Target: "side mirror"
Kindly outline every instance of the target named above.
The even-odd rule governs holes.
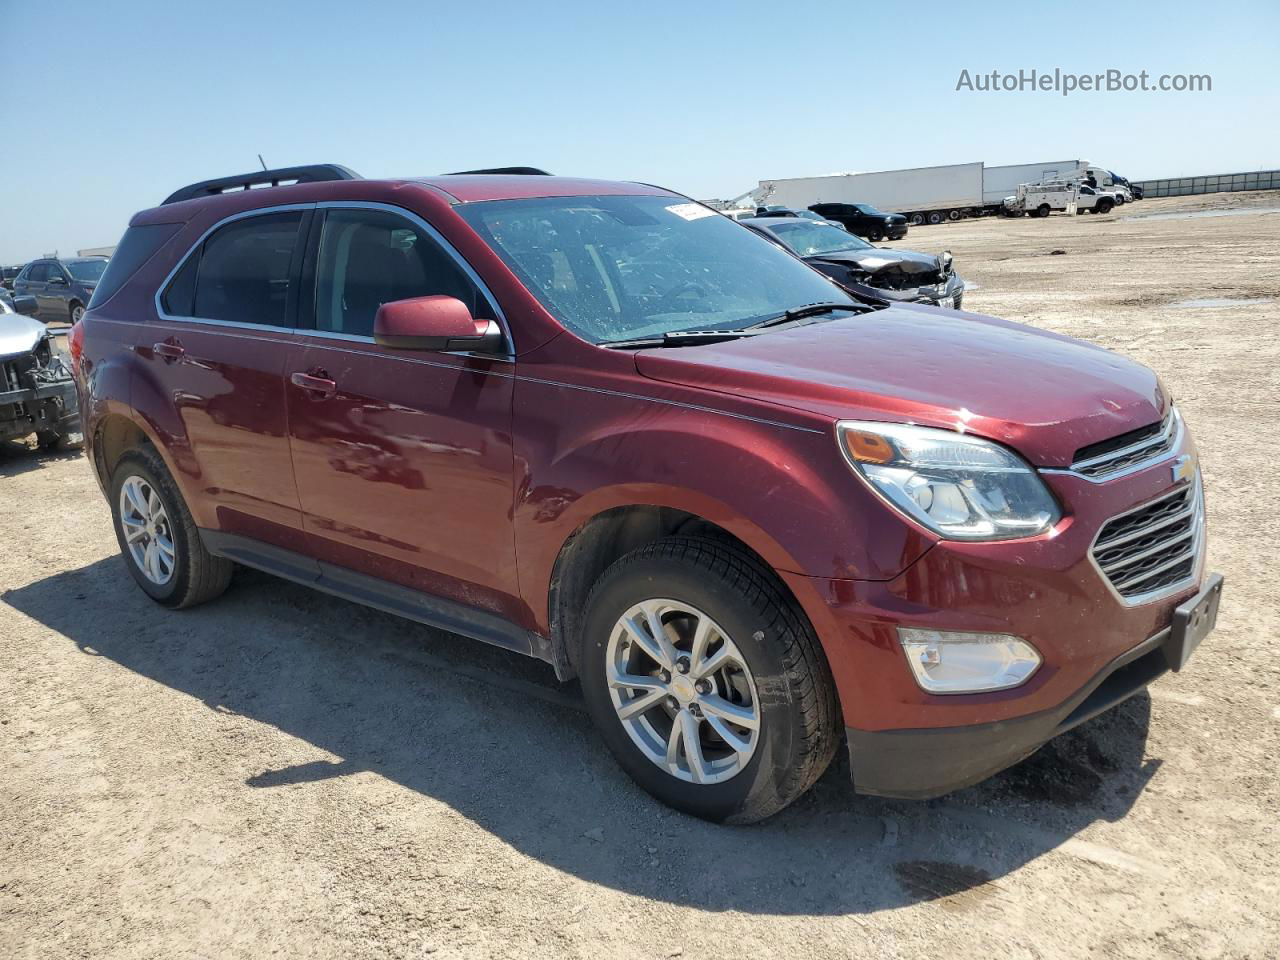
[[[49,278],[48,282],[55,285],[66,285],[67,282],[66,278],[60,275],[54,275]]]
[[[449,296],[435,295],[386,303],[379,307],[374,319],[374,341],[382,346],[409,350],[502,352],[503,336],[497,324],[492,321],[475,319],[462,301]]]
[[[38,304],[35,296],[23,295],[12,297],[12,304],[13,308],[16,313],[28,316],[35,316],[38,311]]]

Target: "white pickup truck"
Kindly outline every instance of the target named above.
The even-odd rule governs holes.
[[[1097,189],[1075,181],[1051,181],[1042,183],[1019,185],[1017,195],[1004,199],[1003,213],[1008,216],[1020,216],[1024,215],[1046,217],[1052,212],[1073,209],[1077,212],[1109,213],[1117,203],[1116,195],[1109,191]]]

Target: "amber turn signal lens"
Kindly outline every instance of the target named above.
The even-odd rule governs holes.
[[[895,452],[885,438],[872,433],[846,429],[843,434],[847,450],[855,461],[867,463],[884,464],[894,460]]]

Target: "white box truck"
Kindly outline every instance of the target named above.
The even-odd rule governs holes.
[[[1019,184],[1035,184],[1056,181],[1083,179],[1089,167],[1088,161],[1074,159],[1045,162],[984,167],[983,190],[983,206],[998,208],[1006,198],[1017,195]]]
[[[843,203],[868,205],[886,213],[902,213],[912,224],[935,223],[983,212],[983,163],[969,163],[886,171],[788,179],[762,180],[753,194],[758,205],[778,204],[804,210],[815,203]]]

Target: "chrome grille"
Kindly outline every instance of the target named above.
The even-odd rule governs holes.
[[[1117,593],[1128,602],[1139,602],[1191,580],[1195,574],[1201,546],[1203,519],[1201,486],[1198,476],[1194,482],[1180,487],[1156,500],[1107,521],[1101,529],[1091,551],[1092,559]]]
[[[1100,443],[1092,444],[1077,451],[1071,469],[1076,472],[1092,479],[1104,478],[1142,464],[1168,453],[1176,445],[1180,431],[1180,420],[1176,410],[1171,410],[1164,420]]]

